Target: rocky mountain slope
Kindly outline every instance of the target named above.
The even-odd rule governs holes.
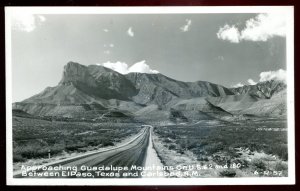
[[[29,98],[21,102],[13,103],[13,108],[19,110],[26,112],[32,115],[47,116],[59,116],[72,118],[85,116],[83,118],[97,119],[102,116],[108,116],[112,113],[122,113],[126,116],[133,116],[141,120],[154,120],[170,122],[183,122],[206,119],[221,119],[225,117],[232,116],[232,114],[281,115],[285,113],[285,93],[286,85],[281,82],[273,81],[260,83],[252,86],[245,86],[238,88],[228,88],[215,84],[203,81],[191,82],[184,82],[175,80],[161,74],[131,73],[124,75],[102,66],[92,65],[86,66],[73,62],[69,62],[64,68],[62,79],[56,87],[49,87],[40,93]]]
[[[232,95],[220,97],[213,97],[207,98],[211,103],[231,113],[236,114],[242,114],[265,115],[286,115],[286,84],[283,82],[271,80],[271,81],[262,82],[255,85],[246,85],[242,87],[229,89],[236,94]]]
[[[272,97],[275,94],[280,92],[281,91],[286,89],[286,85],[284,82],[272,80],[271,81],[267,81],[258,83],[255,85],[245,85],[241,87],[236,88],[232,88],[230,89],[235,95],[239,95],[248,94],[255,97],[264,98],[268,99]]]
[[[132,73],[130,73],[125,76],[133,83],[136,89],[138,89],[138,93],[133,97],[133,101],[137,103],[146,104],[153,103],[159,105],[164,105],[173,100],[177,98],[185,99],[189,99],[199,97],[214,96],[214,97],[230,95],[234,95],[234,93],[228,89],[222,86],[215,84],[207,82],[202,81],[194,82],[183,82],[172,79],[161,74]]]

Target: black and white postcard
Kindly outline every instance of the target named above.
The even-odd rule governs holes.
[[[196,185],[295,184],[294,99],[294,11],[292,6],[210,7],[5,7],[6,50],[7,167],[7,184],[12,185]]]

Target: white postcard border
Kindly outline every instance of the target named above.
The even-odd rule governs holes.
[[[224,6],[182,7],[177,7],[5,7],[5,28],[6,80],[6,157],[7,185],[280,185],[295,184],[295,133],[294,82],[294,6]],[[213,13],[281,13],[286,14],[287,18],[287,33],[286,37],[287,75],[287,80],[288,134],[288,177],[233,178],[172,178],[166,179],[161,178],[113,179],[109,178],[101,179],[58,179],[48,179],[44,178],[40,179],[23,179],[13,178],[12,147],[12,71],[11,58],[12,54],[11,45],[11,13],[19,11],[27,11],[33,14],[122,14],[190,14]]]

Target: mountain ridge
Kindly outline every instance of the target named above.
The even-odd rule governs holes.
[[[136,113],[140,116],[155,112],[162,113],[163,116],[169,116],[170,120],[180,119],[189,118],[196,118],[201,119],[209,113],[217,118],[239,113],[244,114],[244,110],[259,111],[259,109],[252,109],[246,108],[252,106],[256,108],[261,106],[254,104],[260,101],[270,99],[287,88],[284,83],[275,81],[263,82],[250,86],[246,86],[239,88],[227,88],[223,86],[205,81],[187,82],[179,81],[168,77],[162,74],[130,73],[124,75],[103,66],[93,65],[85,66],[75,62],[69,62],[64,67],[62,78],[57,86],[47,88],[40,93],[33,96],[21,102],[17,102],[13,104],[13,108],[35,115],[50,115],[77,116],[77,113],[93,112],[88,109],[101,113],[116,109],[122,111],[128,110],[131,113]],[[261,102],[267,105],[272,111],[272,102]],[[138,111],[151,105],[151,108],[139,112]],[[274,100],[277,102],[285,102],[282,98]],[[276,107],[281,104],[273,104]],[[276,113],[283,113],[281,110]],[[97,113],[92,116],[96,117]],[[184,105],[179,107],[177,105]]]

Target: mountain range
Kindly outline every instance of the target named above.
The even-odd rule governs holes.
[[[124,75],[103,66],[93,65],[86,66],[73,62],[69,62],[64,67],[62,79],[56,87],[48,87],[40,93],[22,101],[13,103],[13,109],[22,111],[32,115],[41,116],[57,116],[69,118],[85,118],[96,120],[100,120],[109,116],[126,116],[146,121],[172,122],[174,123],[196,121],[207,119],[219,119],[226,120],[238,115],[277,116],[286,115],[286,83],[278,81],[271,81],[261,82],[255,85],[248,85],[237,88],[227,88],[223,86],[204,81],[190,82],[184,82],[172,79],[162,74],[130,73]]]

